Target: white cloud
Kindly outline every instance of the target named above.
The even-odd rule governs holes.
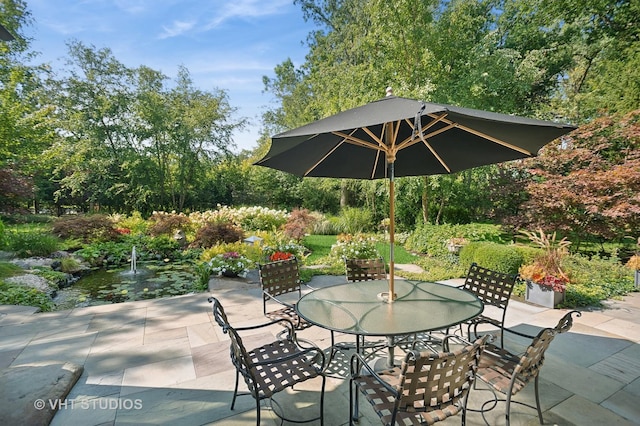
[[[285,13],[288,8],[292,7],[292,2],[289,0],[275,0],[271,1],[257,0],[239,0],[237,1],[230,1],[223,5],[205,27],[204,29],[207,30],[217,27],[224,22],[233,18],[253,18],[280,14]]]
[[[188,21],[174,21],[170,27],[162,26],[164,31],[159,35],[159,39],[164,39],[173,37],[178,36],[184,33],[189,31],[195,27],[196,22],[192,21],[186,22]]]

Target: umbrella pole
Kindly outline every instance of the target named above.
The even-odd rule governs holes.
[[[389,292],[388,301],[392,303],[395,297],[394,288],[394,268],[395,262],[394,258],[395,232],[395,217],[394,204],[395,200],[394,179],[394,161],[388,164],[389,172],[389,180],[390,212],[389,210],[390,220],[389,230],[390,238],[390,259],[389,263],[390,267],[389,278]]]

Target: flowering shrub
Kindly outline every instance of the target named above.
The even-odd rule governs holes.
[[[571,243],[565,238],[556,242],[556,233],[550,234],[545,234],[541,229],[536,232],[523,231],[522,233],[527,236],[536,245],[543,249],[542,253],[534,258],[533,263],[521,266],[519,270],[521,278],[534,282],[541,285],[553,288],[554,291],[564,291],[569,280],[568,276],[561,270],[561,261],[567,254],[567,248]]]
[[[273,262],[291,259],[294,255],[288,252],[287,252],[275,251],[270,257],[269,255],[269,260]]]
[[[350,234],[338,234],[336,244],[332,245],[330,255],[334,262],[337,263],[342,262],[342,258],[356,258],[363,259],[376,258],[380,256],[375,247],[375,239],[361,234],[352,235]]]
[[[302,260],[306,257],[305,253],[308,249],[306,247],[293,241],[277,240],[271,242],[267,245],[265,245],[261,248],[265,257],[271,260],[272,256],[279,252],[288,254],[294,256],[300,260]]]
[[[209,262],[210,271],[212,275],[235,275],[245,277],[250,267],[252,266],[253,262],[237,252],[228,252],[214,256]]]
[[[189,215],[189,219],[200,226],[212,222],[218,222],[231,223],[246,230],[269,230],[278,229],[287,222],[289,215],[285,210],[276,210],[258,206],[248,207],[233,208],[226,206],[218,205],[218,209],[201,212],[195,212]]]

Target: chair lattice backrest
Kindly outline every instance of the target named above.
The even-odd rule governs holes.
[[[208,300],[211,303],[213,303],[213,313],[214,319],[219,326],[223,329],[223,332],[226,332],[226,328],[230,326],[225,312],[222,306],[216,297],[209,297]]]
[[[491,305],[499,308],[505,311],[509,302],[513,288],[519,275],[502,273],[478,266],[476,263],[473,263],[469,270],[462,288],[477,295],[480,300],[486,305]]]
[[[296,291],[301,295],[301,291],[298,261],[294,256],[291,259],[268,263],[263,265],[259,265],[259,275],[263,293],[263,300],[266,302],[272,296],[276,296]]]
[[[214,297],[210,297],[208,300],[213,303],[213,315],[216,322],[222,329],[224,333],[229,335],[230,339],[230,355],[232,363],[238,370],[238,371],[245,379],[251,393],[254,394],[256,390],[252,380],[247,380],[250,375],[250,367],[247,362],[249,358],[246,350],[239,335],[233,327],[229,323],[224,309],[218,299]]]
[[[347,280],[351,282],[375,280],[382,279],[386,279],[387,277],[384,260],[381,258],[367,259],[345,258],[346,276]]]
[[[566,332],[572,327],[573,321],[572,315],[578,311],[571,311],[561,318],[558,324],[553,328],[546,328],[540,331],[520,357],[519,362],[514,371],[514,374],[517,374],[521,380],[526,381],[536,376],[543,364],[546,351],[557,334]]]
[[[481,354],[482,348],[489,336],[487,335],[477,340],[471,345],[464,347],[452,352],[437,353],[425,352],[419,353],[412,351],[405,358],[401,370],[398,389],[400,397],[396,402],[396,409],[403,411],[432,411],[451,405],[456,405],[463,402],[473,383]]]

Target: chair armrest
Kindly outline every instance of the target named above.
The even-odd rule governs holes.
[[[285,318],[278,318],[280,319],[275,319],[271,321],[259,324],[249,326],[237,327],[232,327],[237,331],[242,331],[251,330],[268,327],[281,322],[283,326],[289,330],[288,335],[291,337],[295,337],[295,328],[292,322]]]
[[[267,295],[270,299],[272,299],[276,302],[282,305],[290,308],[295,309],[295,305],[290,303],[285,302],[279,299],[275,296],[271,295],[268,291],[263,290],[263,294]]]
[[[503,330],[513,334],[530,339],[534,339],[536,337],[535,335],[531,335],[516,331],[505,327]]]
[[[397,398],[399,394],[398,391],[381,377],[371,366],[367,364],[365,359],[360,353],[356,353],[352,355],[350,364],[351,370],[351,380],[355,379],[361,375],[360,372],[362,368],[366,369],[368,374],[381,384],[385,389],[391,393]]]
[[[457,335],[446,335],[443,339],[443,350],[450,351],[449,345],[449,341],[451,340],[460,345],[465,346],[473,345],[475,343]],[[495,340],[495,336],[492,334],[488,334],[486,342],[492,342]]]

